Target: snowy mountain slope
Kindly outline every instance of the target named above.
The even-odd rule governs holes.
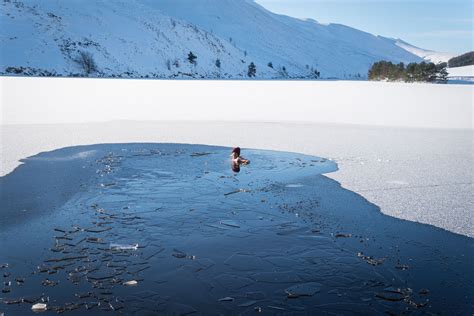
[[[415,55],[420,57],[426,61],[435,63],[435,64],[444,62],[448,62],[448,60],[456,56],[456,54],[442,52],[438,52],[430,50],[423,49],[410,44],[400,39],[383,38],[391,42],[405,50]]]
[[[186,22],[170,18],[139,4],[128,1],[80,1],[74,0],[65,2],[60,0],[36,1],[24,1],[2,2],[2,26],[0,32],[1,58],[2,68],[11,67],[28,67],[65,75],[81,74],[82,69],[76,60],[80,51],[86,51],[92,54],[99,71],[98,75],[138,77],[144,76],[155,77],[204,77],[208,78],[227,77],[241,77],[247,74],[242,62],[245,54],[228,43]],[[187,58],[190,50],[197,56],[196,65],[191,64]],[[216,59],[221,59],[221,67],[216,67]]]
[[[84,69],[77,61],[81,52],[91,53],[98,70],[89,75],[113,77],[194,78],[247,78],[248,66],[253,61],[257,67],[256,78],[314,78],[316,69],[323,78],[364,78],[373,63],[382,59],[405,63],[421,61],[421,58],[390,41],[346,26],[336,24],[322,25],[313,20],[301,20],[272,13],[250,0],[201,0],[197,1],[179,0],[90,0],[86,1],[74,0],[5,0],[1,3],[0,48],[0,73],[6,74],[41,75],[84,75]],[[190,50],[197,56],[196,64],[190,63],[187,57]]]
[[[407,62],[420,61],[420,58],[395,45],[370,34],[346,26],[335,24],[323,25],[311,20],[302,20],[272,13],[250,0],[206,0],[198,1],[176,0],[142,0],[141,2],[158,9],[165,14],[172,16],[176,16],[223,38],[230,39],[235,46],[246,51],[261,64],[266,64],[270,62],[277,67],[285,67],[289,73],[302,74],[307,73],[309,68],[313,67],[319,70],[323,76],[343,78],[366,74],[369,68],[374,62],[382,59]]]

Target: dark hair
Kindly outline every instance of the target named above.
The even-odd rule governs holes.
[[[239,157],[240,155],[240,150],[241,152],[240,147],[235,147],[234,149],[233,147],[232,153],[236,153]]]

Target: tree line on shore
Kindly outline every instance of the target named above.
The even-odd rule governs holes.
[[[447,83],[448,72],[446,71],[447,63],[443,63],[435,64],[430,62],[412,63],[407,64],[401,63],[395,64],[389,61],[380,61],[373,64],[369,71],[368,76],[369,80],[383,80],[394,81],[417,82]]]
[[[451,68],[458,67],[473,65],[474,65],[474,51],[472,51],[467,53],[466,53],[456,57],[451,58],[448,62],[448,66]]]

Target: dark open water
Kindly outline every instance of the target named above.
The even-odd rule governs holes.
[[[244,150],[242,154],[253,161],[236,173],[230,169],[229,148],[171,144],[107,144],[66,148],[28,158],[22,166],[0,180],[0,269],[2,280],[0,315],[30,315],[32,304],[45,301],[49,313],[63,312],[71,315],[132,314],[138,315],[227,314],[342,314],[420,314],[471,315],[473,311],[473,240],[429,226],[395,219],[381,214],[378,207],[321,174],[338,170],[335,163],[316,157],[270,151]],[[137,281],[135,286],[125,285],[130,281]]]

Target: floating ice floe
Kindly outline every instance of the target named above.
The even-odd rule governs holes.
[[[124,282],[123,285],[128,286],[137,286],[138,284],[139,283],[135,280],[131,280],[131,281]]]
[[[53,287],[59,284],[59,281],[52,281],[48,279],[46,279],[42,281],[42,285],[45,286]]]
[[[220,224],[227,226],[236,228],[240,228],[240,225],[236,222],[232,220],[222,220],[221,219]]]
[[[286,310],[285,309],[281,307],[277,306],[269,305],[267,307],[271,309],[282,311]]]
[[[110,249],[113,250],[137,250],[139,245],[138,244],[121,244],[111,243],[110,245]]]
[[[47,304],[41,303],[36,303],[38,304],[34,304],[31,309],[34,312],[43,312],[47,310]]]
[[[288,184],[284,187],[289,188],[299,188],[305,186],[302,184]]]

